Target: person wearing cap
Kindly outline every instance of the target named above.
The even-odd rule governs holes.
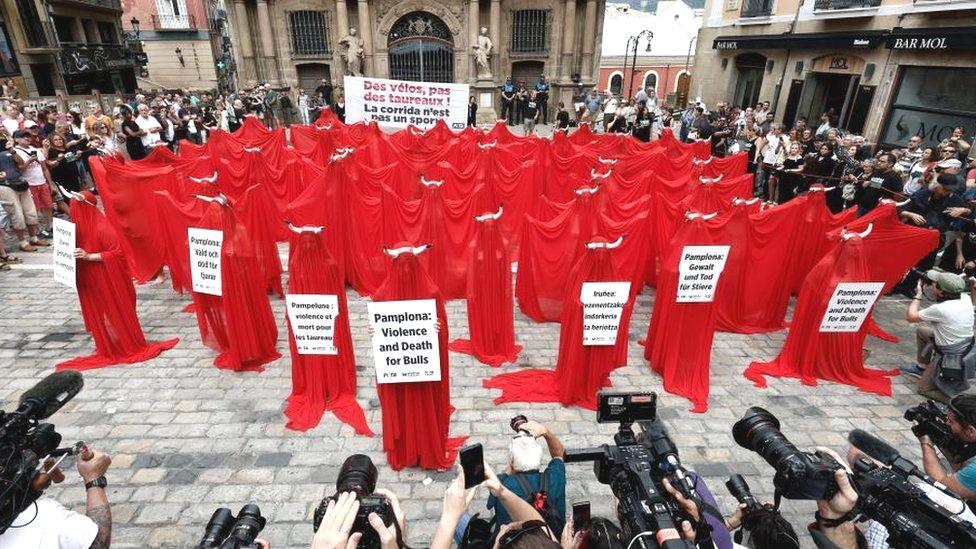
[[[539,110],[539,118],[542,124],[548,124],[548,108],[549,92],[550,88],[549,84],[546,80],[545,75],[540,75],[539,80],[535,83],[536,99]]]
[[[956,179],[961,193],[964,182],[962,172],[962,162],[956,158],[944,158],[936,164],[934,171],[940,175],[947,175]],[[950,153],[951,149],[944,152]]]
[[[915,294],[906,313],[906,320],[911,323],[927,323],[916,328],[917,363],[908,365],[902,369],[903,373],[919,378],[917,392],[926,397],[945,402],[956,395],[970,390],[969,381],[976,367],[972,353],[974,330],[974,307],[968,296],[962,296],[969,291],[969,285],[963,276],[931,269],[924,274],[928,283],[924,285],[922,279],[917,282]],[[930,291],[929,297],[936,303],[926,308],[919,309],[926,289]]]

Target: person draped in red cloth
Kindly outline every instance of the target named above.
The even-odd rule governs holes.
[[[898,374],[898,370],[878,370],[865,367],[863,359],[863,345],[867,335],[877,330],[867,318],[855,332],[821,332],[820,327],[832,296],[839,283],[860,282],[883,283],[882,295],[901,279],[906,270],[938,246],[939,236],[937,231],[908,226],[900,222],[893,205],[884,205],[848,225],[847,229],[830,235],[833,247],[812,269],[803,284],[786,340],[780,354],[770,362],[752,362],[743,374],[759,387],[766,387],[765,376],[790,377],[799,378],[804,385],[814,385],[821,379],[852,385],[862,391],[891,396],[890,376]],[[861,233],[848,232],[864,229]]]
[[[116,233],[97,207],[97,199],[92,192],[71,193],[61,190],[71,198],[70,215],[76,226],[76,285],[85,328],[93,337],[96,353],[59,362],[55,370],[86,370],[117,364],[131,364],[148,360],[173,347],[179,342],[178,338],[157,342],[146,342],[136,311],[136,294],[131,275]]]
[[[653,370],[662,376],[664,389],[668,392],[689,398],[693,405],[692,412],[703,413],[708,409],[710,356],[715,329],[718,302],[677,302],[680,266],[685,246],[713,246],[727,243],[724,233],[725,217],[709,222],[716,214],[703,214],[687,212],[683,223],[677,230],[671,240],[669,250],[663,259],[646,339],[644,356],[650,363]],[[714,295],[720,296],[726,283],[720,274],[712,276],[720,276]]]
[[[291,227],[298,236],[292,237],[289,264],[288,294],[331,294],[337,296],[339,312],[335,321],[333,340],[338,353],[334,355],[318,354],[299,354],[290,322],[289,327],[289,344],[292,363],[292,391],[284,411],[289,420],[285,427],[296,430],[308,430],[318,425],[325,410],[331,410],[340,420],[354,428],[357,433],[372,436],[363,411],[355,398],[356,390],[355,352],[349,328],[349,315],[342,274],[325,245],[322,227]]]
[[[225,197],[220,195],[214,198],[197,197],[211,202],[199,223],[199,228],[223,231],[221,254],[221,297],[192,291],[198,325],[203,343],[220,352],[213,362],[218,368],[239,371],[263,371],[263,365],[281,357],[276,348],[277,328],[265,288],[254,246],[244,226],[238,221]]]
[[[390,466],[395,470],[416,466],[426,469],[448,469],[453,465],[458,449],[467,437],[449,437],[450,417],[454,410],[450,402],[450,372],[448,354],[448,336],[446,312],[440,292],[419,261],[417,254],[422,253],[427,247],[414,248],[404,242],[386,251],[392,258],[392,263],[385,279],[373,295],[375,301],[434,299],[436,303],[441,376],[441,381],[386,384],[377,384],[377,390],[382,409],[383,443]]]
[[[585,245],[585,251],[571,271],[560,322],[561,326],[556,370],[530,369],[498,375],[484,381],[483,387],[501,389],[502,395],[493,400],[496,404],[508,402],[559,402],[566,406],[578,406],[596,410],[596,393],[602,388],[610,385],[609,374],[616,368],[625,364],[626,358],[627,334],[633,303],[631,292],[622,312],[615,345],[583,346],[583,304],[580,297],[584,282],[626,282],[625,277],[617,276],[610,253],[622,243],[622,237],[613,243],[608,243],[605,238],[598,237]]]
[[[504,210],[500,207],[494,214],[485,214],[474,217],[478,223],[476,240],[469,259],[467,271],[467,313],[471,339],[457,339],[450,343],[450,350],[475,356],[481,362],[496,367],[506,362],[515,362],[522,348],[515,343],[511,269],[506,240],[500,231],[499,220]]]

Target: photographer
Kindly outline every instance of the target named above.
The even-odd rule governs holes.
[[[928,322],[930,326],[920,326],[916,328],[917,351],[917,364],[908,364],[902,371],[909,375],[919,377],[918,394],[946,403],[949,398],[969,389],[968,379],[972,376],[972,364],[968,356],[973,344],[974,314],[971,300],[962,296],[967,289],[966,280],[961,276],[929,269],[926,274],[935,304],[924,309],[919,309],[923,294],[923,285],[921,280],[917,283],[916,292],[906,312],[906,320],[911,323]]]
[[[21,512],[6,531],[0,535],[0,549],[45,549],[51,547],[62,549],[106,549],[110,547],[112,528],[111,512],[105,489],[107,484],[105,474],[112,461],[108,455],[85,448],[77,460],[77,469],[84,482],[87,495],[86,516],[66,509],[53,499],[41,497]],[[65,475],[49,460],[31,482],[31,489],[40,494],[52,484],[64,481]]]
[[[351,532],[361,503],[354,492],[343,492],[334,500],[329,502],[327,510],[315,534],[311,545],[311,549],[355,549],[362,538],[362,532]],[[378,515],[371,513],[368,518],[370,525],[377,534],[383,549],[396,549],[399,545],[396,525],[386,526]],[[376,492],[385,496],[389,499],[402,534],[401,539],[405,534],[405,525],[404,514],[398,500],[394,494],[386,490],[376,490]]]
[[[499,529],[495,538],[494,546],[501,548],[529,548],[538,549],[560,547],[556,540],[559,534],[551,529],[532,506],[510,490],[502,483],[489,466],[485,464],[485,480],[482,484],[490,491],[491,497],[501,502],[511,520]],[[477,487],[466,489],[463,468],[458,467],[458,475],[445,492],[443,503],[442,515],[431,543],[431,549],[449,549],[455,532],[459,523],[466,514]]]
[[[498,477],[503,486],[519,497],[528,502],[540,513],[554,532],[561,532],[565,523],[566,510],[565,495],[566,471],[564,461],[565,449],[560,440],[545,426],[537,422],[528,420],[523,416],[517,416],[512,421],[512,427],[517,433],[510,445],[510,459],[506,471]],[[498,499],[492,494],[487,501],[487,508],[495,511],[495,522],[500,526],[507,524],[512,520],[505,506],[498,506]],[[536,439],[540,438],[545,440],[551,458],[544,470],[540,472],[542,457],[542,448]]]
[[[923,468],[925,473],[944,485],[960,497],[968,501],[976,501],[976,458],[962,463],[958,462],[958,458],[943,451],[955,470],[951,473],[945,471],[935,450],[936,446],[931,441],[928,435],[918,437],[922,449]],[[967,444],[976,442],[976,395],[965,394],[957,396],[950,400],[946,417],[946,423],[956,439],[960,442]]]

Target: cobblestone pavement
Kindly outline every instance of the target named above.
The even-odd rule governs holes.
[[[264,533],[274,547],[307,547],[312,534],[311,517],[321,497],[331,493],[339,466],[349,453],[366,452],[380,468],[380,482],[401,497],[409,520],[409,539],[419,547],[427,544],[440,513],[443,490],[453,473],[412,470],[393,472],[386,464],[380,438],[359,437],[327,413],[318,427],[305,433],[285,431],[282,408],[291,386],[282,300],[272,299],[280,331],[278,347],[286,355],[261,374],[220,371],[212,365],[214,353],[201,344],[193,315],[180,312],[188,300],[162,285],[138,288],[140,318],[150,340],[180,336],[180,345],[148,363],[85,372],[85,389],[52,419],[67,441],[84,440],[112,455],[108,493],[114,517],[114,547],[186,547],[197,541],[211,512],[218,506],[238,507],[253,500],[270,519]],[[722,484],[731,472],[742,473],[758,495],[770,499],[772,470],[757,455],[736,446],[729,427],[751,404],[766,407],[780,418],[785,433],[802,449],[822,445],[844,452],[846,432],[861,427],[882,436],[917,461],[919,448],[901,416],[905,407],[919,401],[908,378],[894,378],[893,397],[880,397],[828,382],[809,388],[794,380],[769,378],[769,389],[757,389],[740,374],[750,361],[770,359],[778,353],[786,332],[751,336],[717,333],[712,351],[711,406],[707,414],[691,414],[686,400],[663,393],[659,378],[649,370],[637,341],[645,337],[654,293],[649,289],[639,298],[631,326],[629,364],[612,375],[614,388],[659,391],[659,408],[686,464],[703,474],[727,511],[734,503]],[[0,366],[5,374],[0,393],[3,409],[13,409],[18,395],[52,370],[54,362],[91,351],[74,294],[52,281],[50,253],[20,254],[26,263],[0,275]],[[611,441],[613,425],[596,425],[593,412],[553,405],[491,404],[496,393],[480,386],[485,376],[531,366],[553,368],[557,357],[557,324],[536,324],[516,312],[516,335],[525,348],[518,363],[494,371],[469,357],[451,353],[453,419],[450,432],[484,444],[488,461],[500,469],[506,460],[510,418],[520,412],[544,423],[570,448],[596,445]],[[878,323],[903,338],[899,345],[868,339],[869,365],[896,368],[912,358],[914,337],[902,318],[906,300],[885,298],[877,308]],[[358,398],[372,427],[379,432],[381,419],[372,371],[364,301],[350,291],[351,326],[358,354]],[[569,465],[568,501],[590,499],[594,514],[608,514],[609,488],[596,482],[590,465]],[[83,510],[84,491],[76,472],[70,470],[67,482],[49,493],[66,504]],[[814,502],[784,502],[784,509],[798,530],[813,518]],[[463,300],[447,304],[451,337],[467,334]],[[480,494],[474,506],[483,508],[486,494]]]

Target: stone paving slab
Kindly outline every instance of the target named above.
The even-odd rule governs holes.
[[[114,513],[114,548],[193,546],[214,509],[224,505],[236,511],[246,502],[256,502],[270,521],[263,534],[275,548],[308,546],[312,534],[311,517],[322,496],[331,494],[339,466],[351,452],[369,454],[380,470],[379,484],[399,494],[409,520],[409,539],[415,547],[427,545],[440,513],[443,491],[453,474],[412,469],[394,473],[387,465],[379,437],[361,437],[327,413],[317,428],[303,433],[284,430],[283,406],[291,386],[282,299],[271,299],[279,327],[279,349],[285,356],[259,374],[222,371],[212,365],[214,353],[202,345],[193,315],[181,311],[188,300],[162,285],[138,287],[139,313],[148,339],[181,338],[180,345],[149,362],[85,372],[84,391],[51,419],[67,441],[84,440],[113,456],[108,493]],[[751,360],[769,360],[778,353],[787,332],[754,335],[716,334],[712,352],[710,409],[706,414],[690,414],[690,402],[663,392],[659,376],[651,372],[636,341],[645,338],[654,292],[648,288],[638,299],[631,325],[628,365],[612,373],[613,388],[658,391],[660,410],[687,466],[701,471],[725,510],[734,504],[723,485],[730,472],[742,473],[758,496],[771,500],[773,470],[755,454],[735,445],[729,427],[751,405],[763,406],[778,416],[788,437],[803,450],[822,444],[843,453],[847,431],[861,427],[886,439],[911,459],[920,460],[919,448],[902,417],[905,408],[919,402],[910,379],[895,377],[892,397],[882,397],[825,381],[811,388],[793,379],[769,378],[769,388],[757,389],[740,374]],[[5,373],[0,389],[0,404],[9,411],[21,393],[50,371],[58,360],[91,352],[75,295],[52,281],[49,253],[19,254],[26,263],[0,275],[0,367]],[[482,378],[527,367],[555,367],[559,328],[556,324],[536,324],[516,310],[516,335],[524,350],[518,364],[492,369],[465,355],[451,353],[452,435],[470,435],[469,441],[484,443],[487,460],[499,469],[506,463],[510,418],[519,413],[547,424],[570,449],[611,442],[614,426],[596,424],[593,412],[550,404],[492,404],[497,392],[481,387]],[[876,309],[878,323],[903,339],[897,345],[868,339],[868,365],[886,369],[902,366],[914,356],[912,329],[903,319],[906,299],[884,298]],[[350,322],[357,351],[358,398],[374,431],[381,430],[381,417],[372,370],[365,300],[349,291]],[[609,488],[597,482],[589,465],[568,465],[567,501],[591,500],[594,515],[609,515]],[[82,511],[85,494],[76,472],[70,471],[66,482],[49,494]],[[813,518],[814,502],[784,502],[783,509],[798,530]],[[447,303],[450,337],[467,335],[464,301]],[[483,510],[486,494],[479,494],[473,508]]]

